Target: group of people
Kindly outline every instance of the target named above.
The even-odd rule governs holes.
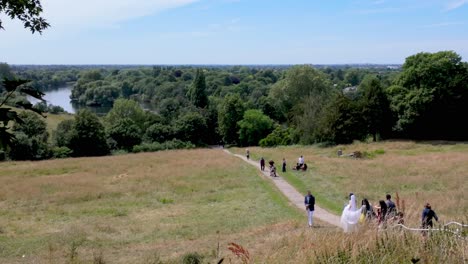
[[[344,232],[351,232],[356,231],[360,223],[366,223],[375,222],[380,227],[385,227],[388,222],[395,224],[404,224],[404,215],[402,211],[398,211],[396,204],[393,202],[390,194],[386,194],[386,200],[380,200],[377,206],[372,206],[366,198],[362,200],[361,207],[357,207],[356,197],[353,193],[349,193],[349,201],[345,206],[342,213],[340,222]],[[439,221],[437,215],[428,202],[422,211],[421,225],[423,229],[432,228],[433,226],[433,220]],[[312,227],[313,219],[312,221],[313,212],[315,208],[315,198],[309,190],[305,196],[304,203],[306,208],[308,219],[308,223],[309,227]]]
[[[270,175],[276,177],[276,168],[273,160],[271,160],[268,162],[270,166],[269,168],[270,170]],[[262,156],[261,158],[260,161],[260,167],[261,171],[264,171],[265,169],[265,160]],[[282,165],[282,172],[286,172],[286,162],[285,158],[283,158]]]

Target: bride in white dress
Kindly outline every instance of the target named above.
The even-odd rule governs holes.
[[[349,204],[345,206],[341,218],[341,224],[344,231],[345,232],[352,232],[358,229],[357,228],[357,227],[360,216],[362,211],[362,207],[358,209],[357,210],[356,198],[354,194],[351,194]]]

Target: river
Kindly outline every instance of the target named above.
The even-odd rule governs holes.
[[[86,108],[99,115],[104,115],[108,113],[113,107],[86,106],[77,104],[71,102],[70,97],[73,87],[73,85],[66,85],[68,86],[59,87],[55,89],[43,92],[45,93],[44,99],[48,102],[46,103],[49,104],[62,107],[66,112],[74,114],[79,110]],[[139,103],[143,109],[151,111],[154,110],[148,103]],[[28,96],[28,101],[29,99],[32,104],[36,104],[39,100]]]

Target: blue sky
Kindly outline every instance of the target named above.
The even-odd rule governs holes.
[[[467,62],[468,54],[468,0],[246,0],[42,0],[46,18],[53,25],[41,35],[28,33],[17,21],[11,21],[0,15],[6,29],[0,32],[0,61],[12,64],[288,64],[403,63],[407,56],[423,51],[455,50]]]

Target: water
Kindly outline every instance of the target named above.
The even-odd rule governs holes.
[[[52,90],[46,91],[44,98],[47,102],[49,104],[62,107],[66,112],[74,114],[79,110],[86,108],[99,115],[104,115],[108,113],[112,108],[107,106],[106,107],[94,106],[86,106],[74,103],[71,102],[70,97],[73,87],[73,85],[68,85]],[[145,103],[140,103],[141,107],[146,110],[153,111],[152,105]],[[28,96],[28,100],[33,104],[39,103],[39,100]]]
[[[76,113],[77,110],[78,112],[78,107],[73,105],[71,102],[70,97],[73,86],[65,86],[64,87],[60,87],[56,89],[45,92],[45,94],[44,99],[48,102],[46,103],[62,107],[66,112],[72,113]],[[28,100],[33,104],[35,104],[39,102],[40,101],[36,99],[28,96]]]

